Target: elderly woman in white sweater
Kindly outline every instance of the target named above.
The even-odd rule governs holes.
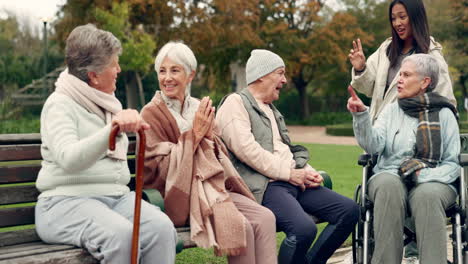
[[[85,248],[102,263],[129,263],[131,249],[134,193],[126,186],[130,179],[126,158],[128,142],[127,136],[123,133],[118,136],[116,150],[112,152],[108,150],[108,138],[113,124],[118,125],[121,132],[136,132],[141,128],[147,129],[148,125],[142,120],[137,111],[129,109],[123,110],[121,104],[114,94],[117,76],[120,71],[118,59],[122,49],[119,40],[109,32],[98,29],[94,25],[88,24],[74,29],[69,35],[66,45],[66,57],[67,69],[61,73],[56,83],[56,90],[47,100],[41,113],[41,151],[43,158],[42,168],[38,176],[37,187],[41,193],[36,206],[36,230],[41,239],[48,243],[69,244]],[[141,210],[140,255],[140,263],[174,263],[177,235],[171,220],[155,206],[143,202]]]

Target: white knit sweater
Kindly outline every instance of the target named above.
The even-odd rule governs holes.
[[[105,125],[105,121],[97,115],[89,112],[66,95],[53,93],[46,101],[41,114],[41,137],[42,141],[41,152],[43,159],[42,166],[35,186],[43,193],[38,197],[58,196],[56,195],[75,196],[122,195],[129,192],[127,185],[130,179],[130,174],[126,160],[120,160],[109,158],[106,154],[111,125]],[[128,147],[128,139],[124,133],[117,140],[124,140]]]

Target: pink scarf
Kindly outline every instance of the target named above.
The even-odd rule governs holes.
[[[119,112],[122,111],[122,105],[118,99],[116,98],[114,94],[111,95],[100,91],[88,85],[87,83],[68,73],[68,69],[65,69],[59,76],[55,84],[56,88],[55,91],[69,97],[88,111],[97,115],[104,121],[106,125],[112,123],[112,117]],[[126,147],[128,143],[127,137],[118,137],[115,151],[108,150],[107,155],[112,158],[123,160],[126,160],[126,155],[127,151]]]

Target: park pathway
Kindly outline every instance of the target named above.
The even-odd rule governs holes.
[[[317,126],[288,126],[289,133],[290,137],[293,142],[302,143],[332,144],[341,145],[358,145],[356,140],[354,137],[340,136],[331,136],[327,135],[325,127]],[[352,264],[351,247],[347,247],[338,249],[332,257],[326,264]],[[452,246],[450,242],[447,245],[448,252],[448,256],[451,261],[452,258]]]
[[[357,141],[354,137],[344,136],[331,136],[327,135],[325,127],[321,126],[288,126],[289,133],[290,137],[293,142],[304,143],[313,143],[326,144],[349,145],[357,145]]]

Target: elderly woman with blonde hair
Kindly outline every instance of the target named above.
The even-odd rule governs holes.
[[[158,75],[160,91],[157,91],[152,100],[142,109],[142,117],[152,127],[148,130],[145,167],[145,187],[158,189],[163,194],[167,213],[176,226],[182,226],[189,223],[191,228],[191,239],[200,247],[214,247],[216,255],[228,255],[228,263],[251,264],[276,264],[276,235],[275,218],[271,211],[256,203],[252,194],[229,160],[226,147],[214,131],[214,108],[210,99],[206,96],[200,101],[190,96],[190,86],[196,72],[197,62],[192,50],[183,43],[169,42],[161,48],[155,60],[155,69]]]
[[[115,96],[117,74],[121,71],[118,60],[122,50],[120,41],[109,32],[98,29],[92,24],[76,27],[70,34],[66,43],[66,59],[67,69],[61,73],[56,83],[56,89],[45,102],[41,115],[41,152],[43,161],[36,185],[41,193],[35,211],[36,230],[41,239],[48,243],[73,245],[85,248],[101,263],[126,264],[130,262],[132,235],[132,226],[135,196],[126,185],[131,180],[126,158],[128,140],[125,132],[133,132],[150,127],[141,118],[137,111],[129,109],[123,110],[121,104]],[[139,263],[174,263],[177,234],[170,219],[156,207],[142,201]],[[108,140],[112,125],[118,125],[121,132],[117,137],[116,151],[108,151]]]

